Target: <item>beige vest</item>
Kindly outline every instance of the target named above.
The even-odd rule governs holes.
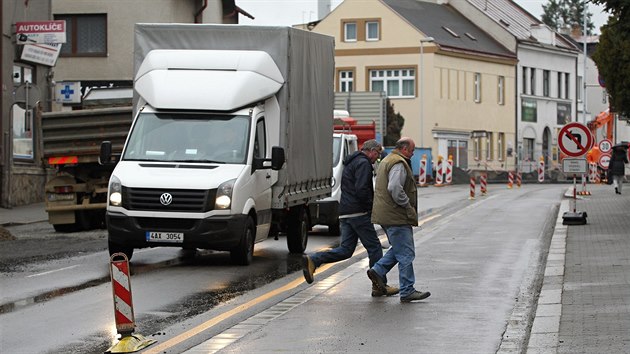
[[[417,213],[417,189],[412,170],[398,150],[393,150],[390,154],[383,159],[379,165],[377,173],[371,222],[382,225],[409,225],[418,226]],[[387,189],[389,172],[393,166],[399,163],[403,163],[407,176],[403,188],[410,200],[411,208],[404,208],[395,203]]]

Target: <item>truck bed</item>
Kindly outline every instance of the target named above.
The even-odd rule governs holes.
[[[132,110],[131,106],[120,107],[104,108],[58,112],[47,112],[42,114],[41,132],[43,148],[43,156],[49,164],[60,164],[65,163],[63,158],[69,157],[76,158],[67,160],[71,163],[98,162],[101,141],[108,140],[112,142],[112,149],[114,153],[121,153],[132,121]]]

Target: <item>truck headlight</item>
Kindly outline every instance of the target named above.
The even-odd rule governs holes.
[[[215,204],[215,209],[229,209],[231,205],[231,201],[232,195],[233,190],[236,179],[232,179],[223,183],[218,187],[216,195]]]
[[[122,189],[120,180],[115,176],[111,175],[113,176],[110,178],[109,189],[109,201],[110,205],[115,206],[120,206],[122,203]]]
[[[336,180],[334,176],[332,177],[331,178],[331,187],[334,187],[336,183]]]

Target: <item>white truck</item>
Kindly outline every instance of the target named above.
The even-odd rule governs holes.
[[[109,253],[123,252],[130,258],[135,248],[162,246],[229,251],[234,263],[245,265],[252,263],[254,244],[278,232],[286,232],[288,249],[293,253],[302,253],[306,247],[310,225],[308,203],[331,195],[332,116],[333,110],[334,42],[332,37],[287,27],[183,24],[135,24],[134,120],[121,155],[113,157],[108,142],[102,143],[101,162],[108,163],[118,162],[109,181],[107,213]]]
[[[358,150],[358,139],[356,135],[352,134],[333,133],[333,149],[332,156],[333,166],[332,189],[331,196],[317,201],[310,204],[310,212],[312,224],[328,225],[329,235],[340,235],[339,212],[339,204],[341,196],[341,181],[344,167],[343,162],[347,156]]]

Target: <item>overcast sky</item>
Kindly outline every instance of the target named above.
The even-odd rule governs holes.
[[[317,0],[236,0],[237,5],[255,17],[255,21],[241,15],[238,22],[242,24],[267,25],[277,25],[286,26],[313,21],[318,19],[317,8]],[[593,14],[592,20],[596,28],[594,33],[600,33],[599,27],[607,22],[608,15],[603,12],[603,7],[588,3],[588,10]],[[542,14],[542,4],[546,4],[548,0],[515,0],[518,4],[533,15],[539,18]],[[333,9],[343,1],[341,0],[331,0],[331,6]]]

